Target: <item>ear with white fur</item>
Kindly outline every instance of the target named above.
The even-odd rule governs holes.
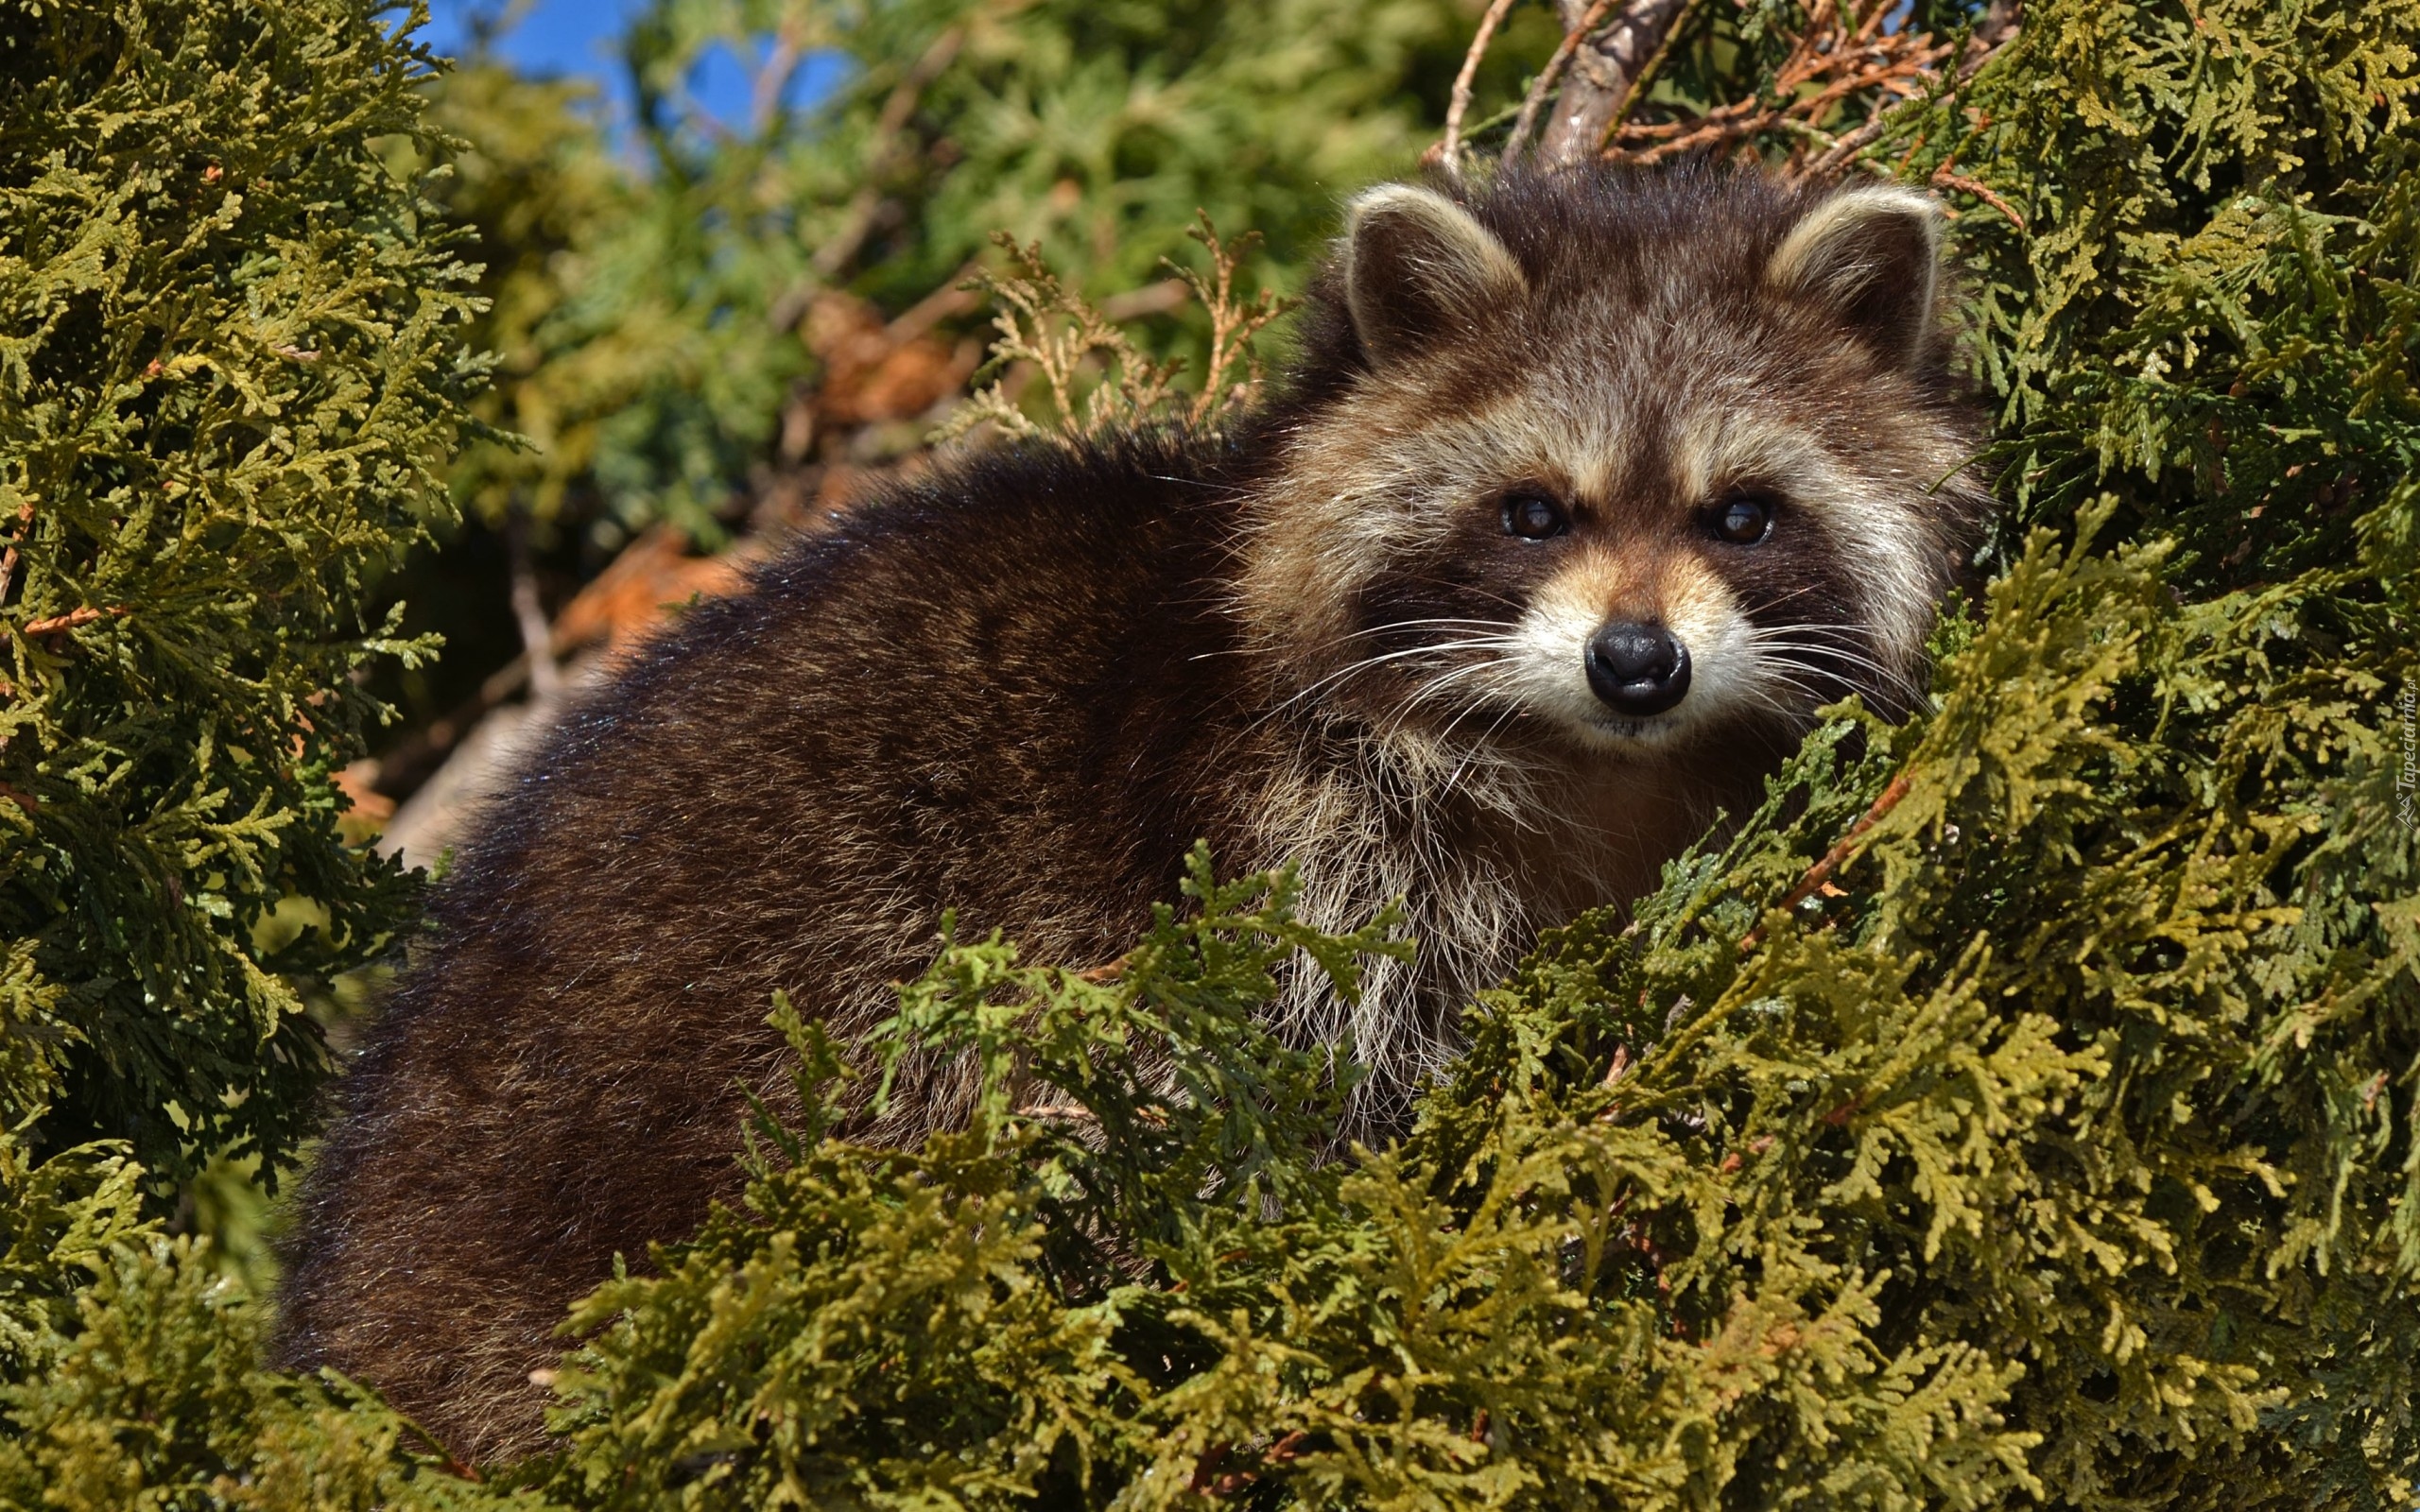
[[[1929,196],[1903,187],[1877,185],[1846,190],[1823,201],[1793,229],[1767,266],[1766,283],[1780,293],[1823,306],[1869,343],[1885,361],[1902,367],[1921,359],[1933,337],[1943,217],[1940,204]]]
[[[1384,361],[1417,350],[1446,330],[1468,323],[1490,303],[1523,294],[1527,282],[1518,265],[1500,241],[1457,203],[1433,190],[1390,183],[1374,188],[1354,198],[1347,210],[1343,274],[1348,312],[1357,334],[1375,360]]]

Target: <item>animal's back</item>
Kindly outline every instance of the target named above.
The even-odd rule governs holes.
[[[1232,531],[1213,488],[1177,480],[1191,459],[1176,450],[994,457],[870,507],[763,572],[750,593],[708,607],[563,725],[493,809],[492,828],[440,893],[436,928],[344,1088],[347,1109],[312,1177],[283,1301],[284,1353],[296,1366],[329,1364],[368,1376],[467,1453],[527,1441],[543,1395],[526,1378],[553,1356],[562,1304],[609,1274],[613,1256],[683,1236],[734,1187],[745,1091],[776,1091],[783,1045],[761,1022],[777,988],[845,1037],[888,1012],[887,984],[920,969],[945,905],[973,932],[1002,926],[1068,959],[1106,958],[1141,925],[1194,837],[1229,833],[1209,753],[1249,666],[1236,656],[1218,578]]]

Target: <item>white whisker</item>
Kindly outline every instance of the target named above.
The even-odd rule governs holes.
[[[1273,708],[1264,719],[1272,718],[1297,704],[1351,677],[1376,667],[1410,658],[1464,650],[1496,650],[1518,649],[1519,643],[1507,635],[1426,643],[1420,645],[1386,652],[1356,662],[1322,677]]]

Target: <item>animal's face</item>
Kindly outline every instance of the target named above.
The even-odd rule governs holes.
[[[1547,730],[1599,752],[1667,754],[1746,730],[1795,729],[1821,704],[1858,690],[1888,707],[1916,695],[1922,641],[1983,498],[1960,471],[1973,450],[1968,419],[1945,397],[1934,307],[1935,208],[1911,192],[1876,189],[1797,202],[1761,186],[1702,183],[1662,198],[1515,190],[1469,211],[1428,190],[1389,185],[1356,202],[1339,280],[1361,362],[1353,379],[1297,427],[1254,563],[1253,608],[1294,645],[1323,692],[1399,727],[1476,734]]]

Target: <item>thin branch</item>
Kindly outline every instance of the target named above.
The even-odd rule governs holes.
[[[506,521],[510,601],[523,644],[531,701],[538,706],[551,705],[562,686],[559,669],[552,648],[552,630],[540,595],[527,541],[529,523],[525,513],[516,508]]]
[[[1965,37],[1964,54],[1953,75],[1952,87],[1938,97],[1945,101],[2017,36],[2016,10],[2013,4],[1995,3],[1981,25]],[[1821,180],[1831,177],[1887,130],[1896,107],[1881,108],[1863,125],[1839,138],[1821,155],[1793,171],[1800,177]],[[1910,159],[1923,143],[1921,135],[1909,147],[1907,157]],[[1912,39],[1897,38],[1890,40],[1927,43],[1928,37],[1920,36]],[[2014,215],[2002,205],[2003,214]]]
[[[29,496],[22,503],[16,518],[17,528],[0,558],[0,602],[4,602],[12,586],[21,546],[27,539],[34,511],[34,500]]]
[[[1692,120],[1624,128],[1608,154],[1644,164],[1688,153],[1726,147],[1770,130],[1789,129],[1822,142],[1828,153],[1840,141],[1813,125],[1846,98],[1869,89],[1913,85],[1949,54],[1947,44],[1931,44],[1929,37],[1895,37],[1863,46],[1819,28],[1806,35],[1774,77],[1773,95],[1789,103],[1768,106],[1756,97],[1720,106]],[[1800,91],[1824,79],[1832,76],[1810,94]],[[1621,145],[1632,142],[1652,143],[1642,149]],[[1815,45],[1825,41],[1839,44],[1828,48]]]
[[[953,26],[937,36],[890,93],[878,118],[867,162],[868,180],[877,177],[896,153],[899,140],[925,91],[953,61],[964,39],[962,28]],[[878,188],[871,181],[853,198],[841,232],[817,249],[810,264],[818,276],[828,281],[851,264],[870,232],[881,199]]]
[[[1610,1060],[1607,1072],[1600,1082],[1600,1086],[1609,1088],[1617,1083],[1630,1069],[1633,1063],[1629,1048],[1626,1044],[1617,1044]]]
[[[1889,112],[1880,112],[1861,126],[1840,137],[1821,155],[1807,163],[1802,171],[1804,177],[1821,179],[1830,176],[1883,133],[1889,123]]]
[[[1458,183],[1461,178],[1461,128],[1470,104],[1476,72],[1495,34],[1514,0],[1492,0],[1473,39],[1452,90],[1440,153],[1446,174]]]
[[[1704,0],[1685,0],[1680,12],[1667,27],[1655,50],[1632,78],[1615,113],[1599,138],[1595,150],[1600,151],[1606,139],[1625,124],[1639,102],[1644,99],[1678,38],[1685,32]]]
[[[1121,980],[1130,966],[1132,952],[1129,951],[1109,962],[1074,972],[1080,979],[1092,985],[1108,985]]]
[[[1682,155],[1733,151],[1769,133],[1782,133],[1795,139],[1786,173],[1822,180],[1835,176],[1889,130],[1889,118],[1905,101],[1942,101],[2017,34],[2014,8],[1996,8],[1991,18],[1961,42],[1926,33],[1886,30],[1897,0],[1857,0],[1847,13],[1817,9],[1760,94],[1718,105],[1695,115],[1643,125],[1628,124],[1629,106],[1613,118],[1605,156],[1643,165]],[[1837,134],[1825,128],[1831,117],[1858,97],[1877,94],[1852,129]],[[1950,88],[1940,94],[1929,93],[1947,72]]]
[[[85,607],[65,613],[33,621],[21,627],[19,634],[28,637],[47,635],[74,629],[108,617],[120,617],[130,611],[125,606],[112,606],[108,608]]]
[[[1529,91],[1499,160],[1502,166],[1512,166],[1534,127],[1538,113],[1582,41],[1599,26],[1614,0],[1595,0],[1570,28]]]
[[[929,333],[942,320],[972,311],[979,305],[977,298],[961,284],[980,267],[978,259],[970,259],[952,275],[952,279],[894,318],[884,328],[883,339],[896,349]]]
[[[793,28],[785,24],[753,79],[750,116],[752,136],[761,138],[769,125],[803,55],[803,48]]]
[[[1990,205],[2011,221],[2019,232],[2027,231],[2027,222],[2019,213],[1988,186],[1974,179],[1954,173],[1945,164],[1932,175],[1930,181],[1935,186],[1958,190],[1971,195]]]
[[[1797,886],[1776,906],[1785,914],[1816,893],[1831,876],[1851,856],[1858,842],[1910,792],[1910,781],[1904,773],[1894,777],[1862,817],[1806,872]],[[1761,923],[1741,938],[1739,950],[1742,954],[1751,953],[1762,942],[1764,932]]]

